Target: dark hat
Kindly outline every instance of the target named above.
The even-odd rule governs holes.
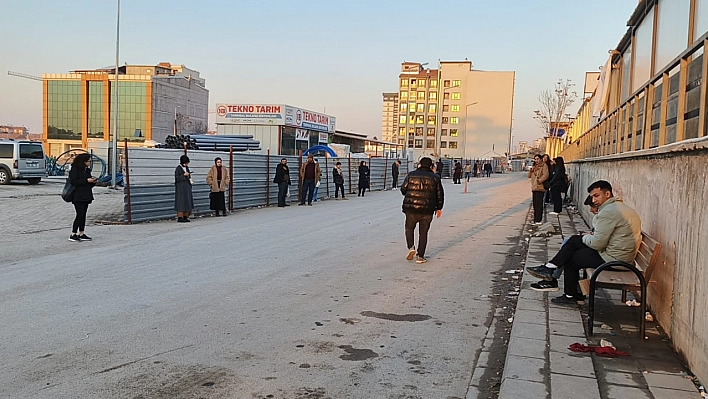
[[[185,155],[182,155],[180,158],[180,164],[182,165],[186,163],[189,163],[190,161],[189,157]]]
[[[591,196],[589,196],[585,199],[584,204],[584,205],[588,206],[592,206],[593,204],[593,200]]]

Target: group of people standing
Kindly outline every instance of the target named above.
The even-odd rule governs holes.
[[[553,211],[548,214],[553,215],[558,215],[562,210],[562,196],[568,189],[570,181],[565,168],[563,157],[558,157],[553,160],[547,155],[542,156],[538,154],[534,158],[534,164],[529,171],[528,176],[531,180],[532,196],[532,200],[534,212],[534,223],[539,225],[542,224],[543,214],[543,209],[546,197],[550,196],[553,206]]]
[[[492,164],[488,162],[483,164],[479,162],[475,162],[473,166],[470,161],[467,161],[465,167],[462,166],[461,162],[456,161],[454,165],[453,172],[453,184],[461,184],[461,180],[464,172],[464,177],[467,182],[472,177],[481,177],[483,176],[490,177],[493,170]],[[439,174],[441,175],[442,170],[441,168]]]

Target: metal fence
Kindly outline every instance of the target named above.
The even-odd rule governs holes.
[[[297,156],[266,155],[239,153],[234,153],[231,161],[230,154],[210,151],[189,151],[190,165],[194,182],[193,188],[194,214],[211,212],[209,208],[209,196],[210,188],[206,182],[206,176],[209,170],[214,164],[214,158],[218,156],[222,158],[224,167],[230,168],[233,183],[227,194],[227,208],[234,210],[277,204],[278,185],[272,183],[276,168],[282,157],[286,158],[289,166],[291,179],[289,202],[296,201],[299,195],[298,179],[300,162]],[[127,166],[124,208],[124,222],[141,222],[175,217],[174,204],[174,172],[179,163],[180,156],[184,154],[184,150],[139,148],[129,148],[126,162]],[[330,158],[322,156],[317,158],[323,173],[317,199],[324,199],[334,195],[335,189],[332,172],[337,161],[341,162],[345,180],[345,190],[351,194],[356,193],[359,179],[358,168],[361,160],[367,161],[370,168],[370,189],[374,191],[392,188],[391,167],[395,159],[381,158]],[[405,159],[400,167],[399,184],[401,184],[407,173]]]

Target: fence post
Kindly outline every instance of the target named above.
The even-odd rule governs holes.
[[[388,154],[386,154],[385,161],[384,173],[384,177],[383,190],[386,190],[386,183],[387,179],[386,179],[388,171]]]
[[[230,173],[229,196],[229,211],[233,213],[233,181],[234,177],[233,152],[233,147],[234,146],[230,145],[229,154],[229,166],[231,173]]]
[[[325,154],[325,162],[326,168],[325,172],[327,193],[327,197],[330,197],[329,178],[329,175],[328,170],[329,172],[328,161],[328,154]]]
[[[349,186],[349,193],[350,195],[353,194],[352,189],[352,183],[351,164],[351,155],[349,152],[348,157],[348,166],[349,180],[348,178]]]
[[[132,225],[132,209],[130,189],[129,166],[128,143],[127,137],[126,139],[125,137],[124,142],[125,157],[124,155],[125,163],[125,174],[124,181],[127,198],[128,223]]]
[[[302,183],[303,183],[301,174],[302,162],[302,155],[303,151],[299,149],[298,156],[298,168],[297,172],[298,174],[298,202],[301,203],[302,201]]]
[[[270,183],[269,179],[270,163],[270,148],[267,149],[266,166],[266,206],[270,206]]]
[[[372,172],[371,174],[373,166],[371,160],[372,160],[372,156],[370,155],[368,155],[368,162],[367,166],[369,167],[370,174],[369,172],[369,186],[368,191],[371,192],[372,188],[372,178],[371,180]]]

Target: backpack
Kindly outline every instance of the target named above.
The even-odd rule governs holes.
[[[66,182],[62,191],[61,196],[64,201],[68,203],[72,202],[75,189],[75,188],[70,182],[69,178],[67,176]]]

